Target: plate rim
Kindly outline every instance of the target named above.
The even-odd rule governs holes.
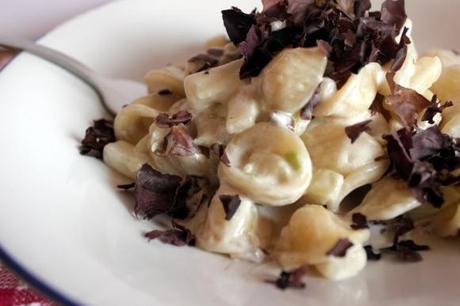
[[[79,306],[84,304],[77,302],[68,295],[63,293],[54,286],[50,285],[45,281],[30,270],[10,253],[6,249],[0,241],[0,263],[16,276],[25,282],[30,287],[37,291],[44,297],[61,305],[72,306]],[[120,0],[116,1],[95,6],[72,17],[65,20],[52,28],[42,35],[35,39],[37,43],[47,38],[47,36],[53,33],[69,23],[73,22],[97,10],[103,9],[106,7],[115,5],[124,0]],[[27,51],[21,51],[9,62],[2,72],[3,73],[8,69],[10,65],[23,55]]]
[[[77,306],[81,305],[70,298],[56,289],[52,286],[48,284],[39,277],[27,269],[16,259],[10,254],[6,250],[0,242],[0,262],[11,272],[27,283],[31,287],[36,290],[42,295],[51,300],[63,305],[73,306]]]

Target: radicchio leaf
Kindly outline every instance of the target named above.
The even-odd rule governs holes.
[[[113,122],[108,120],[102,119],[93,121],[93,126],[88,128],[86,131],[84,139],[81,142],[80,150],[80,154],[94,157],[102,160],[103,154],[103,150],[105,146],[109,143],[115,142],[116,140],[113,127]]]

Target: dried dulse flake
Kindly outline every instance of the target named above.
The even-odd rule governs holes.
[[[289,289],[287,288],[300,289],[304,289],[306,286],[302,279],[306,272],[304,267],[303,267],[290,271],[281,271],[280,275],[279,276],[276,280],[268,280],[265,282],[273,284],[278,288],[282,290]]]
[[[227,221],[231,220],[234,215],[238,209],[241,203],[241,198],[237,195],[220,195],[219,198],[223,206],[225,214],[225,220],[228,220]]]
[[[402,38],[399,42],[395,39],[401,32],[407,17],[405,11],[403,0],[385,0],[382,6],[382,12],[368,12],[371,6],[369,0],[362,1],[340,0],[336,1],[328,0],[321,1],[305,0],[285,0],[273,1],[265,0],[264,9],[261,13],[254,11],[248,14],[235,7],[222,12],[224,24],[231,40],[239,49],[245,60],[240,72],[240,78],[256,77],[270,61],[282,50],[286,48],[305,47],[313,47],[318,46],[328,54],[330,65],[326,76],[333,78],[340,87],[352,73],[358,72],[360,68],[371,62],[385,64],[393,60],[399,63],[405,55],[406,46],[409,42],[405,30],[402,34]],[[284,25],[275,29],[271,28],[275,21]]]
[[[325,254],[329,256],[341,257],[345,257],[348,250],[350,248],[353,246],[353,243],[349,240],[345,238],[343,239],[341,239]]]
[[[345,132],[347,136],[351,141],[352,144],[358,139],[361,134],[365,132],[369,132],[370,130],[369,124],[373,121],[371,120],[367,120],[350,126],[345,127]]]
[[[80,154],[94,157],[102,160],[104,147],[108,144],[116,141],[113,126],[113,122],[105,119],[94,120],[92,128],[91,126],[86,130],[84,139],[81,142],[80,150]]]
[[[166,113],[162,113],[157,116],[155,120],[156,125],[161,128],[168,128],[181,124],[187,125],[192,119],[192,115],[187,111],[183,110],[171,115]]]

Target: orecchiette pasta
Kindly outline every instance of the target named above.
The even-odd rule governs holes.
[[[452,237],[458,235],[460,231],[460,204],[456,203],[443,207],[441,211],[435,216],[434,221],[434,228],[437,234],[442,237]]]
[[[139,185],[148,165],[158,186],[148,186],[154,198],[166,197],[169,203],[161,203],[177,225],[174,233],[195,235],[197,247],[210,251],[253,260],[261,260],[266,253],[288,271],[309,264],[328,279],[341,280],[355,275],[365,267],[367,256],[363,244],[399,252],[398,237],[391,228],[392,222],[411,219],[414,224],[427,224],[427,228],[443,237],[456,236],[460,228],[460,189],[455,184],[460,174],[458,167],[460,128],[460,56],[451,51],[434,50],[419,58],[411,35],[412,23],[409,19],[399,30],[402,20],[390,25],[377,14],[367,16],[358,22],[338,26],[337,33],[324,36],[322,25],[315,25],[313,33],[304,33],[299,44],[292,44],[290,35],[286,34],[296,22],[289,13],[280,20],[264,20],[265,11],[248,24],[258,23],[240,37],[217,37],[206,43],[209,49],[185,63],[152,70],[145,77],[150,94],[125,106],[117,115],[113,125],[107,120],[99,120],[87,133],[88,139],[81,151],[100,158],[102,148],[104,163],[136,182],[136,208],[142,199],[143,186]],[[334,2],[331,14],[342,11],[339,22],[355,17],[357,11],[344,9],[337,1],[326,1],[325,8]],[[342,33],[343,28],[355,29],[359,33]],[[316,41],[317,48],[305,48]],[[439,202],[428,205],[432,197]],[[245,26],[238,26],[238,32],[243,31]],[[395,14],[387,8],[386,15]],[[335,38],[325,42],[326,36]],[[313,12],[322,10],[318,5]]]
[[[230,163],[229,167],[221,162],[218,174],[221,179],[236,189],[242,194],[248,196],[256,202],[271,205],[286,205],[294,202],[301,197],[310,184],[312,173],[310,157],[300,138],[292,132],[286,129],[270,123],[258,123],[253,127],[233,137],[227,146],[225,151]],[[270,141],[274,139],[278,141]]]
[[[117,139],[123,140],[128,142],[132,144],[136,144],[140,140],[146,135],[151,124],[153,123],[154,119],[159,113],[158,111],[152,108],[145,105],[139,104],[131,104],[122,109],[119,113],[115,119],[114,124],[114,129]]]
[[[440,49],[434,49],[425,53],[424,56],[434,57],[438,57],[441,61],[444,68],[445,67],[456,65],[460,65],[460,55],[452,50]]]
[[[214,68],[187,76],[184,81],[185,90],[191,110],[195,112],[201,112],[215,103],[218,102],[222,103],[232,96],[243,83],[239,78],[239,71],[243,62],[242,60],[236,60],[225,65]]]
[[[345,132],[346,125],[330,122],[326,123],[313,126],[308,129],[302,137],[310,153],[313,164],[320,169],[329,169],[341,174],[346,175],[367,164],[373,163],[376,158],[384,155],[385,153],[382,147],[373,137],[366,133],[362,133],[358,139],[353,144]]]
[[[259,108],[257,100],[252,86],[243,86],[238,93],[234,96],[228,101],[227,110],[226,125],[226,129],[229,134],[236,134],[241,132],[253,126],[256,122],[257,118],[259,114]]]
[[[241,202],[238,209],[235,214],[230,220],[226,220],[224,208],[219,196],[222,195],[233,195],[238,194],[238,190],[222,185],[214,196],[210,204],[206,220],[204,225],[197,233],[197,245],[209,251],[220,253],[230,254],[237,257],[248,257],[252,254],[256,254],[259,247],[259,240],[257,236],[258,216],[257,210],[255,204],[248,198],[240,196]]]
[[[338,281],[349,278],[357,274],[365,267],[367,260],[367,256],[365,251],[362,245],[357,244],[352,246],[348,249],[346,254],[344,258],[330,256],[326,262],[315,265],[315,268],[324,276],[329,279]]]
[[[104,154],[103,158],[105,163],[117,171],[132,179],[135,179],[137,171],[141,168],[143,164],[147,163],[149,160],[147,155],[141,152],[137,151],[135,147],[131,144],[121,140],[107,145],[106,145],[104,149]]]
[[[332,271],[334,268],[334,262],[327,254],[337,243],[341,239],[347,239],[357,246],[362,248],[362,244],[369,238],[369,230],[352,230],[349,224],[322,206],[314,205],[307,205],[295,212],[291,218],[288,225],[283,229],[275,248],[275,257],[285,269],[290,269],[297,268],[306,264],[319,265],[321,271],[328,276],[335,278],[340,278],[340,273],[348,274],[345,272]],[[362,258],[354,262],[356,256],[361,255],[352,255],[347,261],[356,267],[350,269],[357,273],[364,265],[359,262]]]
[[[328,99],[322,101],[315,110],[314,114],[321,117],[324,116],[351,117],[367,112],[375,98],[379,87],[383,82],[385,77],[384,72],[380,65],[375,63],[371,63],[361,69],[359,73],[351,76],[344,86]]]
[[[323,78],[327,62],[326,54],[318,48],[304,49],[306,48],[297,48],[295,49],[287,49],[281,52],[264,70],[260,76],[264,102],[266,108],[277,111],[284,111],[293,113],[300,110],[310,99]]]
[[[150,93],[157,93],[163,90],[167,90],[171,91],[174,95],[182,97],[185,95],[183,84],[185,74],[183,70],[177,67],[173,66],[169,66],[161,69],[150,70],[145,77],[145,81],[148,87]]]
[[[331,206],[331,204],[336,203],[340,195],[344,182],[344,176],[334,171],[327,169],[315,169],[313,172],[312,181],[309,187],[305,196],[305,201],[312,203]]]
[[[366,216],[370,220],[389,220],[399,216],[421,205],[421,203],[416,199],[414,197],[408,188],[404,181],[387,177],[376,183],[372,187],[371,191],[367,194],[362,203],[350,213],[360,213]]]

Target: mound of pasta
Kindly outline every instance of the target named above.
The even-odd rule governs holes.
[[[290,282],[299,269],[312,268],[329,279],[339,280],[354,276],[365,267],[367,261],[389,256],[409,263],[423,259],[420,252],[430,248],[415,241],[414,233],[422,223],[426,232],[443,237],[457,236],[460,225],[460,56],[449,50],[435,50],[419,56],[411,36],[412,22],[406,16],[403,0],[385,0],[380,11],[371,11],[370,1],[312,0],[265,0],[263,10],[247,14],[236,8],[222,11],[223,19],[229,39],[222,37],[209,40],[204,51],[186,62],[150,71],[145,78],[150,94],[128,104],[117,114],[113,123],[101,120],[88,130],[82,146],[82,153],[102,157],[105,164],[134,181],[120,188],[133,190],[136,214],[149,219],[161,215],[170,216],[173,228],[148,232],[146,237],[177,245],[193,245],[208,251],[259,262],[268,258],[274,259],[284,270],[279,286],[301,286],[298,282]]]

